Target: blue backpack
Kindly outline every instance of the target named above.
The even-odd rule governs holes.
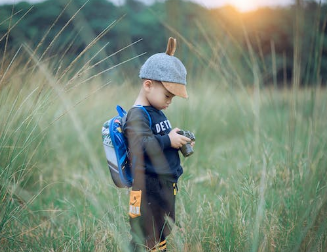
[[[132,169],[130,161],[127,139],[124,135],[123,129],[126,119],[127,113],[121,106],[117,105],[116,109],[118,113],[118,115],[110,119],[103,124],[102,131],[102,139],[105,152],[110,173],[113,181],[116,186],[120,188],[127,187],[131,187],[133,182]],[[149,118],[150,124],[150,128],[152,124],[150,115],[147,111],[143,106],[138,105],[134,106],[143,109],[147,114]]]

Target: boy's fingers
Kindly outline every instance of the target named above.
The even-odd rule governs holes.
[[[172,130],[176,133],[181,130],[179,128],[175,128]]]
[[[181,136],[184,137],[182,139],[187,142],[189,142],[191,139],[185,136]]]
[[[182,146],[183,145],[191,141],[190,140],[190,139],[184,136],[182,136],[181,141]]]

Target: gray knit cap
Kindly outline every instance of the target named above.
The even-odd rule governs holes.
[[[140,70],[139,77],[143,79],[149,79],[159,81],[161,81],[166,88],[172,93],[182,97],[187,98],[186,85],[186,78],[187,72],[185,67],[181,61],[173,55],[175,51],[176,47],[176,40],[172,41],[170,37],[166,53],[159,53],[155,54],[148,58],[141,68]],[[172,44],[170,49],[168,49],[170,43]]]
[[[185,67],[179,59],[173,56],[168,55],[165,53],[159,53],[153,55],[145,62],[141,68],[140,72],[139,77],[145,79],[150,79],[159,81],[163,81],[177,83],[186,85],[186,76],[187,72]]]

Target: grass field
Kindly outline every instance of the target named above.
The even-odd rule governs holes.
[[[327,245],[327,154],[327,90],[319,87],[308,89],[240,89],[226,88],[218,81],[205,85],[189,82],[190,99],[186,100],[176,98],[166,113],[173,126],[193,131],[196,135],[195,154],[187,159],[182,158],[184,173],[179,182],[179,192],[177,200],[177,222],[169,241],[169,251],[326,251]],[[0,251],[126,251],[129,240],[128,209],[128,189],[116,189],[110,178],[101,141],[101,129],[103,122],[115,114],[115,104],[128,108],[132,105],[138,92],[138,87],[129,83],[102,83],[96,78],[83,83],[80,79],[61,79],[51,72],[46,64],[24,70],[20,64],[13,64],[8,68],[3,68],[0,91]]]

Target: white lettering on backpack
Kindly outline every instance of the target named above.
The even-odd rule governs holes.
[[[164,120],[166,121],[163,121],[159,123],[158,123],[155,125],[156,129],[156,133],[159,133],[163,131],[167,131],[166,130],[171,128],[171,124],[170,124],[169,120]]]

